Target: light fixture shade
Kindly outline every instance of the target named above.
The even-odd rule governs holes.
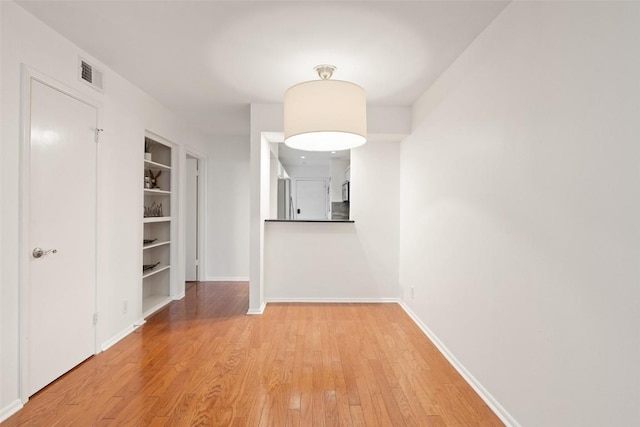
[[[333,151],[349,149],[365,144],[367,133],[366,104],[366,93],[361,87],[349,82],[334,80],[316,80],[302,83],[292,87],[285,92],[284,99],[284,128],[285,144],[292,148],[310,151]]]

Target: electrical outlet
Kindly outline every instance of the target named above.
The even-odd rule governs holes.
[[[410,289],[411,291],[411,299],[414,299],[414,288],[412,285]]]
[[[122,314],[127,314],[128,312],[128,300],[123,300],[122,309]]]

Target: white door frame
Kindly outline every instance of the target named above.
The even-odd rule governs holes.
[[[198,193],[197,197],[198,201],[197,211],[198,215],[197,233],[198,243],[198,266],[197,281],[206,281],[206,259],[206,224],[207,200],[206,196],[207,182],[207,156],[200,152],[190,147],[185,147],[185,153],[184,158],[185,164],[187,156],[198,159]],[[184,258],[186,258],[186,249],[185,247],[186,241],[182,241],[182,245],[183,249],[182,253]],[[186,187],[182,194],[186,195]],[[184,274],[182,274],[182,279],[184,282]],[[186,186],[186,179],[184,179],[185,184]],[[187,205],[184,202],[183,206]],[[186,261],[183,258],[182,262]]]
[[[31,151],[30,147],[31,137],[31,81],[34,80],[39,82],[95,108],[97,112],[97,128],[100,128],[101,112],[101,104],[95,100],[33,69],[22,63],[21,68],[21,106],[20,129],[20,177],[19,192],[20,196],[19,219],[19,296],[19,394],[23,404],[28,401],[29,379],[27,327],[29,309],[28,305],[30,288],[29,261],[28,257],[29,231],[28,223],[30,216],[30,171]],[[98,147],[96,147],[96,182],[95,195],[96,211],[95,231],[96,241],[95,253],[96,257],[95,280],[95,290],[94,313],[98,311],[97,243],[97,229],[98,219],[97,198]],[[99,353],[98,338],[98,325],[95,325],[95,333],[94,354]]]

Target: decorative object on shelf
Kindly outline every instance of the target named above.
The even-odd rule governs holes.
[[[160,262],[158,262],[154,264],[143,264],[143,272],[145,272],[154,268],[160,264]]]
[[[144,188],[147,189],[151,189],[151,178],[147,176],[145,176],[144,179]]]
[[[147,169],[146,173],[147,175],[145,178],[145,188],[154,189],[159,188],[158,181],[157,182],[158,177],[162,174],[162,170],[159,170],[156,175],[151,169]],[[146,186],[147,182],[147,178],[149,179],[150,187]]]
[[[154,200],[151,205],[152,206],[145,206],[144,209],[144,217],[161,217],[163,216],[162,203],[157,204]]]
[[[149,161],[153,160],[152,159],[151,153],[153,145],[153,141],[149,138],[145,137],[145,142],[144,151],[145,149],[144,155],[144,159]]]
[[[154,239],[144,239],[143,242],[145,244],[150,244],[156,241],[158,239],[156,238]]]
[[[288,89],[284,95],[284,128],[285,144],[292,148],[309,151],[336,151],[354,148],[365,144],[367,135],[366,96],[364,89],[350,82],[334,80],[329,80],[337,67],[330,65],[319,65],[314,68],[322,80],[309,81],[298,84]]]

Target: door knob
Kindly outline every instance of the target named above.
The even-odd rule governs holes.
[[[32,254],[34,258],[40,258],[50,253],[57,253],[57,250],[55,249],[44,250],[41,248],[38,247],[33,250]]]

